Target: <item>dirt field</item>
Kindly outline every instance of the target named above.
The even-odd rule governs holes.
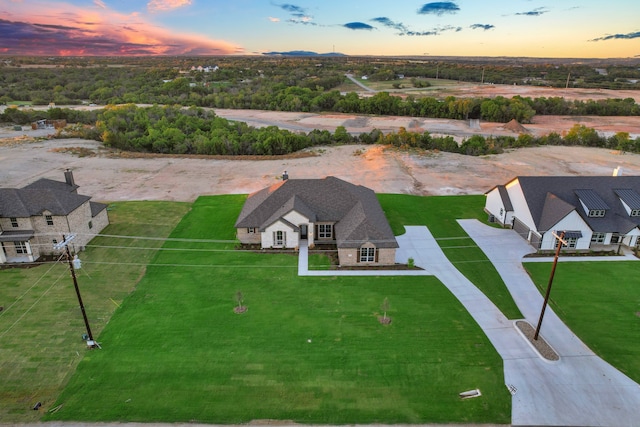
[[[72,169],[81,193],[93,196],[94,200],[114,202],[122,200],[159,200],[192,201],[200,195],[239,193],[250,193],[276,182],[285,169],[291,178],[317,178],[333,175],[357,184],[365,185],[378,192],[426,195],[479,194],[518,175],[610,175],[615,167],[621,166],[626,175],[640,175],[640,155],[629,154],[623,155],[602,149],[567,147],[545,147],[516,150],[495,156],[473,157],[447,153],[414,154],[386,149],[380,146],[346,146],[315,149],[316,156],[293,159],[261,160],[227,160],[196,158],[159,157],[151,158],[129,158],[115,157],[94,141],[71,139],[29,142],[0,137],[0,186],[12,188],[23,186],[41,177],[62,180],[65,168]],[[78,156],[79,148],[93,155],[82,157]]]
[[[181,158],[175,157],[129,158],[115,156],[96,142],[73,139],[61,140],[36,140],[54,131],[24,129],[17,131],[7,127],[0,129],[0,187],[20,187],[42,177],[62,180],[65,168],[72,169],[81,192],[103,201],[136,200],[163,200],[192,201],[201,194],[250,193],[276,182],[285,169],[291,178],[316,178],[333,175],[357,184],[365,185],[379,192],[426,195],[479,194],[518,175],[609,175],[619,165],[627,175],[640,175],[640,155],[625,154],[599,149],[568,147],[545,147],[515,150],[500,155],[475,157],[446,153],[414,154],[386,149],[379,146],[351,146],[316,148],[310,157],[269,160],[225,160],[213,158]],[[345,126],[350,133],[368,132],[374,128],[387,132],[396,131],[401,127],[414,132],[427,131],[434,135],[452,135],[459,141],[474,134],[491,135],[518,135],[503,124],[483,122],[473,127],[466,121],[404,117],[384,117],[337,114],[289,113],[269,111],[215,109],[217,116],[246,122],[257,127],[274,125],[285,129],[308,132],[314,129],[324,129],[334,132],[337,126]],[[640,91],[570,90],[524,86],[455,84],[446,88],[447,94],[460,97],[477,96],[496,96],[563,97],[571,99],[633,98],[640,103]],[[532,124],[524,125],[527,132],[539,136],[554,132],[562,134],[578,123],[594,129],[606,136],[628,131],[632,138],[640,137],[640,117],[592,117],[536,116]],[[101,108],[103,107],[71,107],[66,108]]]

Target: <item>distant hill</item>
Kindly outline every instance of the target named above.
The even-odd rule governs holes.
[[[295,50],[297,51],[279,52],[269,52],[263,53],[263,55],[270,56],[313,56],[330,57],[347,56],[344,54],[336,52],[326,53],[320,53],[309,51]]]

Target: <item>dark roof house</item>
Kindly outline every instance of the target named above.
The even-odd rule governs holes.
[[[335,244],[339,250],[340,264],[361,262],[393,264],[395,260],[395,250],[398,246],[390,226],[374,192],[366,187],[355,185],[332,176],[321,179],[288,179],[252,194],[248,197],[235,225],[238,231],[238,239],[244,243],[260,243],[262,247],[299,247],[302,241],[312,246],[319,243]],[[366,249],[367,256],[360,256],[363,245]]]
[[[82,249],[90,239],[92,234],[98,233],[108,224],[107,205],[90,201],[90,196],[77,194],[77,188],[71,171],[66,170],[64,182],[42,178],[22,188],[0,188],[0,242],[2,246],[0,254],[0,263],[11,262],[34,262],[39,256],[53,253],[52,246],[64,236],[73,233],[84,233],[76,239],[76,249]]]
[[[637,236],[640,232],[640,176],[524,176],[515,178],[505,185],[498,186],[486,193],[488,201],[484,208],[498,221],[514,228],[527,239],[545,249],[553,241],[545,241],[544,234],[556,231],[576,231],[572,235],[583,241],[575,243],[577,249],[589,249],[592,243],[602,245],[616,245],[620,243],[630,246],[638,245]]]

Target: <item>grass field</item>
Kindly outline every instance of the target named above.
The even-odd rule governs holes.
[[[638,286],[638,262],[592,262],[560,263],[556,271],[551,296],[550,305],[566,324],[597,354],[635,381],[640,383],[640,286]],[[549,277],[550,263],[525,263],[524,265],[543,295],[546,290]]]
[[[67,266],[64,262],[29,268],[17,268],[0,271],[0,304],[4,309],[0,314],[0,422],[35,422],[43,412],[31,410],[38,400],[48,407],[52,404],[86,351],[86,345],[81,338],[85,328]],[[162,241],[129,239],[125,240],[101,237],[93,240],[91,246],[82,254],[83,268],[77,274],[92,331],[97,338],[110,318],[117,304],[121,303],[133,289],[144,273],[146,265],[151,259],[155,251],[105,248],[96,247],[110,245],[158,248]],[[111,224],[103,233],[121,235],[128,234],[161,237],[168,236],[190,207],[186,203],[134,202],[111,205],[109,213]],[[123,264],[132,261],[136,264]]]
[[[100,335],[103,350],[88,351],[55,405],[60,409],[45,420],[202,422],[239,423],[259,419],[291,420],[308,423],[398,423],[453,422],[509,423],[511,396],[505,388],[501,360],[475,322],[446,288],[433,277],[297,277],[297,258],[293,255],[234,251],[234,221],[244,200],[242,196],[200,197],[172,234],[173,239],[156,255],[143,278]],[[406,202],[382,195],[383,204],[397,224]],[[378,322],[384,298],[389,300],[392,324],[384,326]],[[236,292],[241,291],[248,311],[241,315],[233,313]],[[480,387],[483,397],[461,401],[457,393]],[[412,199],[415,210],[424,206]]]

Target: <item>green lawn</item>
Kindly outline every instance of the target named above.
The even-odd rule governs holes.
[[[36,422],[43,412],[31,410],[38,400],[46,407],[50,407],[86,351],[86,346],[81,337],[86,330],[66,263],[42,265],[38,267],[0,270],[0,304],[4,309],[0,314],[0,422]],[[76,272],[94,337],[98,336],[116,308],[134,288],[155,251],[90,247],[80,255],[84,267]],[[112,224],[102,233],[166,237],[189,209],[189,204],[158,202],[129,202],[111,205],[109,215]],[[127,240],[100,237],[93,240],[90,245],[111,245],[158,248],[162,241],[131,239]],[[133,261],[138,265],[128,265]]]
[[[171,236],[188,240],[166,242],[164,250],[158,253],[134,292],[123,303],[99,337],[104,349],[88,351],[55,405],[60,410],[47,416],[46,420],[239,423],[259,419],[290,420],[307,423],[509,423],[511,397],[504,385],[502,361],[478,326],[446,288],[433,277],[297,277],[297,257],[286,254],[265,254],[234,250],[234,222],[244,200],[243,196],[200,197]],[[402,219],[407,205],[415,211],[426,205],[410,196],[380,196],[394,221]],[[389,300],[392,325],[384,326],[377,321],[385,297]],[[240,315],[233,312],[236,292],[241,291],[249,311]],[[457,393],[480,387],[483,397],[461,401]],[[187,239],[210,239],[210,242],[194,242]]]
[[[502,279],[480,248],[472,240],[457,223],[457,219],[477,219],[486,222],[486,215],[483,210],[485,199],[484,195],[470,196],[435,196],[427,197],[387,194],[383,194],[378,197],[395,234],[399,235],[404,233],[404,225],[427,225],[446,255],[456,268],[480,289],[502,312],[508,319],[516,319],[523,318],[521,314]]]
[[[640,288],[638,278],[639,262],[628,262],[580,262],[560,263],[557,268],[551,293],[550,305],[569,327],[577,335],[597,354],[635,381],[640,383]],[[546,290],[551,268],[550,263],[524,263],[525,267],[543,294]]]

